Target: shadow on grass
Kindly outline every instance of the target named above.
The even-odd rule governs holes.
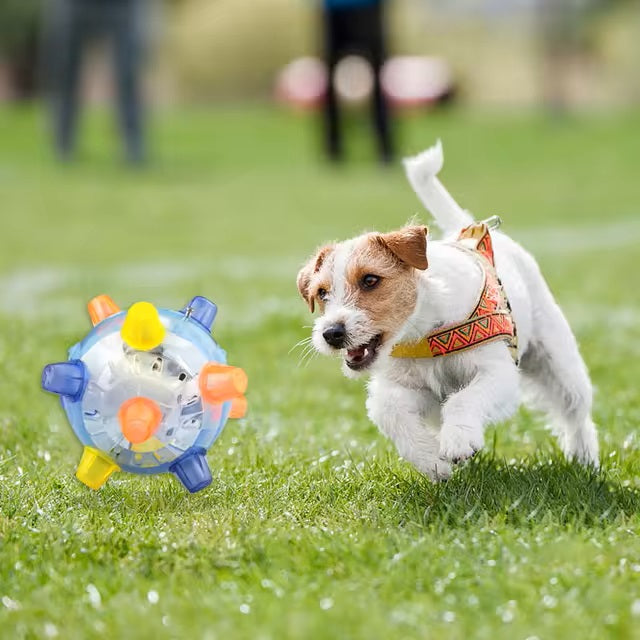
[[[398,484],[398,505],[402,509],[409,523],[431,526],[438,525],[459,527],[484,521],[498,521],[520,526],[538,525],[542,522],[558,525],[577,527],[586,526],[591,527],[610,523],[623,516],[630,516],[640,511],[640,491],[625,487],[608,477],[607,471],[596,471],[557,457],[541,459],[528,463],[509,464],[505,461],[485,455],[476,457],[455,473],[448,481],[435,484],[421,477],[404,478]]]
[[[541,457],[512,464],[488,454],[480,454],[456,471],[447,482],[435,483],[404,465],[395,466],[392,460],[375,460],[359,469],[357,464],[338,472],[330,464],[313,466],[294,460],[279,466],[263,462],[250,469],[240,467],[217,474],[209,490],[193,495],[188,494],[174,478],[168,476],[116,478],[96,494],[78,486],[72,477],[55,478],[50,487],[50,494],[62,512],[73,504],[72,520],[85,517],[95,526],[148,527],[155,528],[196,521],[215,532],[226,527],[260,531],[267,522],[285,524],[287,532],[292,522],[304,527],[311,525],[344,526],[366,523],[375,528],[414,526],[431,529],[504,524],[526,528],[544,525],[578,528],[604,526],[640,513],[640,491],[620,485],[612,470],[596,471],[566,461],[558,455]],[[5,514],[10,518],[23,509],[26,497],[17,495],[5,504]],[[32,525],[37,527],[39,517],[34,510]]]

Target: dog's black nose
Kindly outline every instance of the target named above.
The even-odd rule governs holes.
[[[322,334],[326,342],[331,346],[336,348],[340,348],[344,347],[346,336],[346,332],[344,324],[340,323],[337,323],[327,328]]]

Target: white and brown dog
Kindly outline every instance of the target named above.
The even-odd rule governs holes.
[[[314,323],[312,342],[319,353],[341,355],[344,374],[351,378],[369,373],[367,409],[370,419],[395,443],[401,456],[432,478],[448,478],[453,463],[469,457],[483,446],[485,426],[511,417],[520,403],[520,388],[531,391],[537,406],[549,412],[564,454],[585,464],[598,466],[598,439],[591,417],[592,388],[572,331],[542,276],[535,259],[508,236],[494,231],[491,235],[495,272],[478,252],[466,249],[456,239],[460,230],[474,223],[470,214],[459,207],[435,177],[444,162],[440,143],[404,163],[410,183],[445,234],[444,241],[427,241],[427,227],[411,225],[391,233],[369,233],[320,249],[298,274],[298,289],[312,311],[317,304],[321,313]],[[498,333],[461,348],[436,353],[423,345],[454,327],[478,330],[476,312],[492,273],[509,310],[497,317],[512,320],[517,328],[519,365],[514,361],[507,336]]]

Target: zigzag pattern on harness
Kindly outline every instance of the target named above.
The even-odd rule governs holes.
[[[496,312],[471,319],[464,323],[429,336],[426,338],[432,357],[458,352],[489,342],[500,339],[511,338],[513,334],[513,322],[509,314],[501,312]]]

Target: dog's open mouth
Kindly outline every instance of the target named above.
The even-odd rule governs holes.
[[[363,370],[372,364],[378,355],[378,349],[382,340],[382,334],[378,334],[367,343],[359,346],[355,348],[347,349],[345,357],[345,362],[348,367],[353,370]]]

